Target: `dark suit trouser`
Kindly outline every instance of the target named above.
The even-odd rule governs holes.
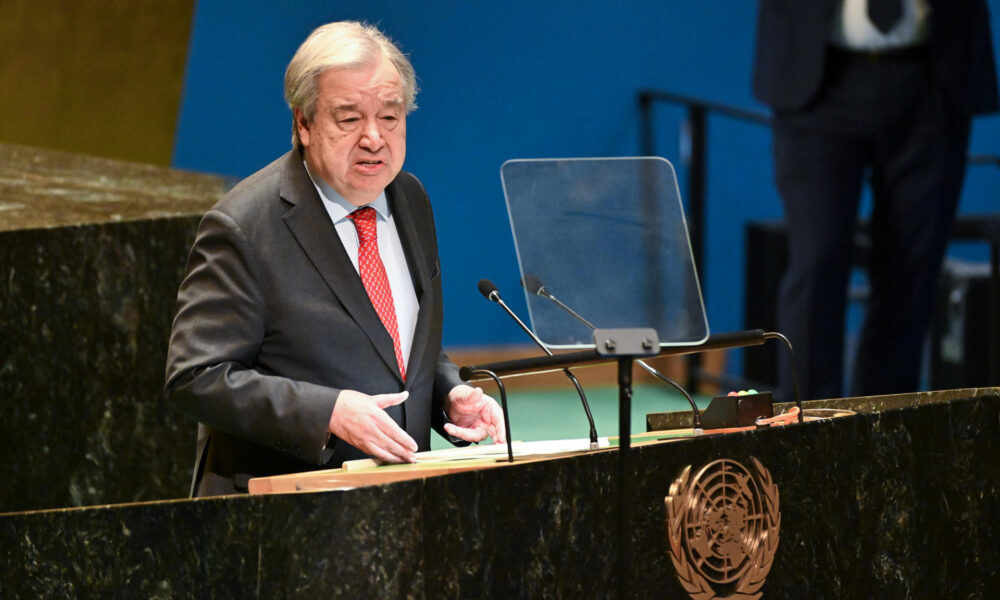
[[[842,396],[845,310],[852,252],[862,186],[867,178],[871,186],[873,205],[871,217],[872,247],[868,276],[871,290],[851,381],[852,396],[917,390],[923,341],[933,309],[941,263],[964,177],[970,117],[947,105],[930,81],[929,69],[923,59],[873,61],[831,53],[821,96],[806,110],[776,115],[773,138],[776,181],[784,204],[789,233],[789,265],[780,292],[778,327],[793,343],[802,397],[808,399]],[[779,384],[786,397],[792,386],[788,357],[782,359]]]

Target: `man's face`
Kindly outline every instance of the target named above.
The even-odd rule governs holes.
[[[300,110],[295,109],[295,122],[310,171],[324,180],[353,205],[360,206],[371,203],[400,172],[405,158],[406,114],[403,89],[398,72],[389,60],[383,57],[378,63],[358,69],[329,69],[320,74],[318,81],[318,94],[315,113],[312,122],[306,121]]]

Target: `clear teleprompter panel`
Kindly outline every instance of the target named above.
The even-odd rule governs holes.
[[[522,159],[506,161],[500,171],[533,332],[547,345],[553,348],[581,348],[593,346],[593,328],[654,328],[662,346],[695,345],[705,341],[709,331],[674,170],[667,160],[656,157],[627,158]]]

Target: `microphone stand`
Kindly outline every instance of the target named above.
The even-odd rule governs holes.
[[[694,400],[687,390],[674,381],[670,379],[641,359],[634,359],[636,363],[651,375],[679,391],[686,399],[692,410],[692,414],[694,435],[701,435],[703,431],[701,421],[700,412]],[[520,283],[531,293],[548,299],[593,331],[597,331],[597,327],[549,292],[538,278],[533,276],[525,276]]]
[[[765,332],[762,336],[766,339],[776,339],[782,341],[787,347],[790,357],[790,364],[793,383],[793,389],[795,405],[798,409],[798,423],[804,423],[804,417],[799,388],[799,384],[795,364],[793,348],[789,339],[781,333],[775,332]]]
[[[589,426],[589,446],[591,450],[595,450],[599,448],[598,437],[594,420],[584,392],[575,375],[574,375],[568,367],[561,369],[567,377],[573,384],[580,398],[588,420]],[[507,313],[536,344],[549,356],[553,356],[553,354],[544,344],[523,322],[506,304],[500,297],[499,292],[495,289],[481,290],[488,299],[500,305]]]
[[[685,388],[674,381],[664,376],[661,372],[647,364],[647,363],[639,358],[634,361],[651,375],[672,386],[682,394],[692,408],[693,432],[695,436],[703,434],[703,429],[701,421],[700,412],[693,398]]]
[[[484,375],[494,380],[498,388],[500,394],[502,411],[504,419],[505,432],[508,457],[508,462],[513,463],[512,441],[510,429],[510,423],[507,399],[505,388],[499,376],[489,369],[480,369],[472,371],[473,375]]]
[[[619,409],[619,438],[618,457],[619,461],[618,504],[619,529],[618,534],[618,598],[632,598],[632,498],[631,425],[632,364],[640,356],[655,355],[659,347],[657,333],[651,329],[594,329],[595,352],[599,355],[615,359],[618,365]]]

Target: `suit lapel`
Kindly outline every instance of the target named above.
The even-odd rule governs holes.
[[[325,208],[297,153],[291,151],[283,167],[280,186],[280,194],[282,199],[292,205],[283,216],[284,221],[302,249],[324,280],[331,291],[369,338],[384,362],[399,376],[392,340],[374,309],[359,276],[345,250]]]
[[[433,234],[433,230],[418,219],[415,205],[424,203],[423,199],[408,197],[398,179],[387,187],[387,197],[401,241],[418,301],[418,311],[408,364],[408,371],[417,373],[424,358],[431,324],[431,310],[435,301],[432,297],[434,288],[430,281],[432,277],[426,257],[426,246],[422,238]]]
[[[422,297],[430,277],[421,236],[426,235],[427,231],[421,231],[414,213],[414,208],[412,204],[416,199],[408,198],[398,182],[393,182],[387,189],[387,198],[403,247],[418,301],[423,304]]]

